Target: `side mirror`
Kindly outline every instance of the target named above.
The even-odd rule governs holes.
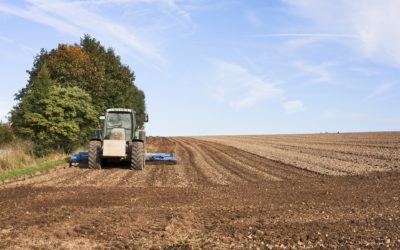
[[[105,120],[105,116],[103,115],[98,118],[101,120]]]
[[[147,113],[145,113],[144,122],[148,122],[149,121],[149,117]]]

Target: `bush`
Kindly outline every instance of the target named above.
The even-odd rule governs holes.
[[[13,141],[14,137],[13,131],[10,125],[6,124],[0,124],[0,146]]]
[[[47,155],[52,152],[59,150],[69,153],[76,147],[88,141],[97,123],[97,117],[91,102],[90,96],[84,91],[76,87],[70,88],[65,88],[56,86],[52,86],[47,90],[48,92],[45,98],[38,99],[33,96],[27,96],[12,113],[13,125],[18,136],[24,138],[34,141],[34,153],[39,157]]]
[[[61,87],[53,84],[45,65],[39,73],[34,86],[17,105],[13,109],[11,118],[13,129],[18,137],[28,139],[34,142],[34,151],[37,156],[41,157],[49,154],[57,150],[62,150],[67,153],[71,152],[74,148],[86,142],[90,136],[97,124],[97,119],[90,95],[83,90],[77,87]]]

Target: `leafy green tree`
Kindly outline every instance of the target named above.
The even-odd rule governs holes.
[[[97,40],[86,34],[81,40],[79,44],[70,45],[62,44],[49,52],[42,50],[35,60],[32,69],[28,71],[29,77],[28,85],[16,95],[16,100],[21,100],[27,91],[31,88],[41,69],[45,64],[48,69],[50,77],[54,84],[65,87],[78,87],[84,90],[90,95],[97,114],[101,114],[107,108],[115,107],[124,108],[129,108],[135,110],[138,115],[138,123],[140,127],[144,124],[145,102],[145,94],[135,86],[135,73],[126,65],[122,64],[119,56],[117,56],[112,48],[105,49]]]
[[[115,54],[113,48],[106,49],[95,39],[85,34],[79,44],[70,45],[62,44],[48,52],[43,49],[35,58],[32,69],[28,71],[29,77],[27,85],[16,94],[17,104],[12,111],[11,120],[13,128],[16,134],[32,140],[37,144],[36,150],[37,154],[46,154],[50,150],[61,148],[68,151],[76,144],[87,142],[91,130],[95,129],[96,123],[92,119],[105,111],[106,108],[129,108],[135,110],[138,116],[138,125],[142,126],[144,122],[145,104],[145,94],[134,84],[135,74],[127,65],[123,65],[119,56]]]
[[[30,139],[35,142],[35,153],[40,156],[50,153],[52,151],[61,149],[69,153],[73,148],[85,142],[92,133],[97,123],[97,115],[91,103],[91,97],[83,90],[77,87],[61,87],[53,84],[45,65],[39,72],[36,80],[32,82],[32,87],[26,92],[18,105],[13,109],[11,119],[15,131],[19,136]]]

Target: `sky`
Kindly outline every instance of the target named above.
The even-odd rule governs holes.
[[[400,1],[396,0],[218,0],[49,0],[0,0],[0,119],[4,121],[15,104],[14,94],[26,85],[28,76],[27,72],[32,66],[33,60],[41,48],[51,50],[61,43],[76,44],[84,34],[88,34],[100,41],[106,47],[112,47],[121,58],[122,62],[135,71],[137,86],[145,92],[149,122],[146,126],[148,135],[202,135],[303,133],[373,131],[398,131],[400,126],[400,17]]]

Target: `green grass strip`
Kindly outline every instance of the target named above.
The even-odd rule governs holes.
[[[65,158],[60,160],[57,160],[53,161],[40,163],[34,166],[24,167],[7,170],[7,171],[0,173],[0,181],[12,179],[14,179],[21,176],[34,173],[40,171],[46,170],[60,165],[61,164],[66,162]]]

